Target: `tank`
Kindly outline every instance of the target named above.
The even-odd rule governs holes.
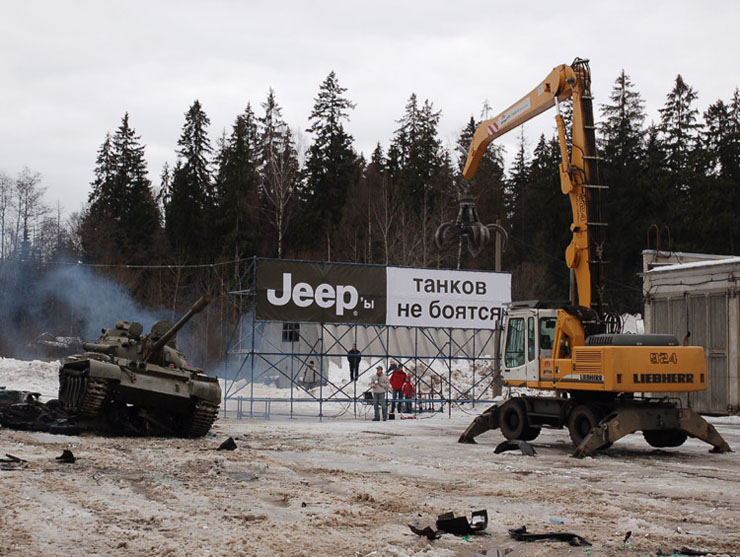
[[[113,328],[102,329],[102,336],[94,343],[83,343],[84,353],[71,356],[63,360],[59,373],[59,401],[66,412],[83,420],[97,423],[97,429],[120,434],[159,434],[192,437],[203,436],[209,431],[217,416],[221,399],[221,388],[216,378],[209,377],[200,369],[191,367],[176,346],[175,334],[210,302],[209,296],[203,296],[174,324],[164,320],[155,323],[150,333],[142,336],[143,326],[138,322],[118,321]]]

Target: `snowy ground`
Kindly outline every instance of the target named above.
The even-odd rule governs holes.
[[[473,555],[491,548],[512,549],[511,555],[589,555],[562,542],[514,542],[506,530],[524,525],[532,532],[570,531],[593,542],[592,555],[654,555],[682,548],[740,555],[740,453],[709,455],[707,445],[691,439],[679,449],[654,450],[638,435],[630,436],[595,458],[575,460],[566,431],[545,431],[534,443],[537,457],[492,452],[502,438],[496,431],[482,435],[478,445],[459,445],[455,441],[474,416],[458,411],[422,419],[374,422],[345,415],[337,419],[219,420],[208,437],[197,440],[106,438],[89,435],[74,437],[0,429],[0,456],[8,453],[28,461],[22,465],[0,467],[0,555],[350,555]],[[409,522],[433,526],[436,515],[448,511],[465,514],[487,508],[490,519],[485,535],[467,539],[446,535],[433,543],[410,532]],[[0,385],[53,395],[44,379],[57,368],[0,359]],[[712,422],[734,449],[740,448],[740,418],[712,418]],[[230,435],[238,444],[234,452],[214,450]],[[78,461],[63,465],[54,458],[71,448]]]

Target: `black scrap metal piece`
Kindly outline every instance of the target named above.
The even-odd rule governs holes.
[[[72,451],[68,449],[64,449],[62,455],[56,457],[56,460],[62,463],[73,463],[76,461],[76,457],[73,455]]]
[[[548,539],[559,541],[566,541],[572,546],[576,547],[583,546],[591,546],[592,544],[580,536],[572,533],[549,533],[537,534],[527,532],[525,525],[517,529],[509,529],[509,535],[517,541],[525,541],[527,542]]]
[[[418,535],[427,537],[430,540],[434,540],[439,538],[443,534],[439,531],[434,529],[429,526],[422,528],[418,523],[413,525],[411,524],[408,525],[412,532]]]
[[[680,549],[675,549],[670,553],[664,553],[660,548],[656,554],[659,557],[668,557],[673,555],[690,556],[703,556],[716,554],[717,552],[704,551],[700,550],[694,550],[684,547]]]
[[[437,529],[449,533],[456,535],[467,535],[476,533],[482,531],[487,527],[488,519],[487,510],[481,510],[472,512],[470,523],[465,516],[455,517],[453,512],[444,513],[438,516],[436,523]]]
[[[8,453],[5,454],[6,458],[0,458],[0,462],[5,463],[9,463],[18,464],[28,462],[25,460],[15,456]]]
[[[524,456],[535,456],[536,452],[533,446],[525,441],[516,439],[517,440],[507,440],[501,443],[495,448],[494,453],[499,454],[506,451],[515,450],[519,449]]]
[[[234,437],[230,437],[222,443],[221,444],[217,449],[218,450],[227,450],[231,451],[236,450],[237,446],[233,438]]]

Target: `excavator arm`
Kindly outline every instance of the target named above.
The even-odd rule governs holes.
[[[468,154],[463,174],[466,179],[472,179],[487,147],[493,140],[514,129],[552,107],[557,107],[556,120],[561,156],[559,168],[562,193],[569,196],[573,219],[571,226],[572,240],[566,251],[566,264],[574,272],[577,297],[573,296],[573,304],[593,309],[600,320],[605,312],[603,263],[603,249],[605,233],[600,198],[600,190],[606,188],[598,184],[597,160],[592,105],[590,90],[590,72],[587,60],[576,59],[572,65],[558,65],[537,87],[499,115],[480,124],[476,130]],[[572,149],[569,154],[564,121],[557,104],[572,97],[573,101]]]

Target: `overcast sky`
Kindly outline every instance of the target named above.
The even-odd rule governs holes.
[[[198,98],[211,119],[210,136],[213,143],[250,101],[258,116],[269,87],[273,87],[287,123],[295,130],[304,130],[320,84],[333,69],[356,107],[347,126],[359,151],[369,155],[378,141],[386,148],[412,92],[442,112],[440,135],[451,146],[471,115],[478,117],[487,98],[495,115],[535,87],[555,66],[578,57],[590,59],[597,107],[605,102],[621,69],[625,69],[645,101],[649,122],[656,119],[678,73],[698,92],[701,112],[718,99],[728,101],[740,82],[737,36],[740,1],[655,1],[527,2],[413,1],[251,2],[246,0],[196,1],[138,1],[1,0],[0,5],[0,171],[14,176],[25,166],[42,174],[49,204],[59,201],[66,212],[79,210],[88,196],[97,151],[107,132],[115,132],[125,111],[145,146],[150,175],[157,188],[163,163],[176,161],[174,151],[188,107]],[[531,148],[541,133],[552,134],[553,113],[545,113],[523,127]],[[512,154],[516,133],[499,140]]]

